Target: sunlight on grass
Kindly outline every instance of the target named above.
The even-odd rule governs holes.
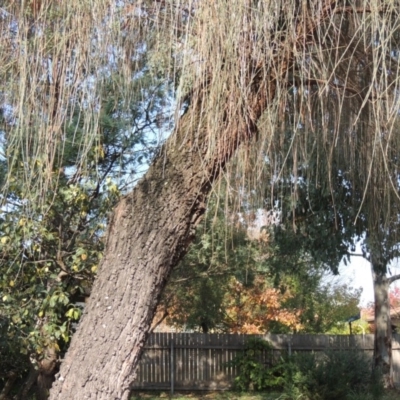
[[[281,393],[263,392],[256,393],[246,392],[228,392],[230,391],[222,392],[198,392],[176,393],[171,397],[169,392],[146,391],[148,392],[135,392],[131,398],[131,400],[152,400],[169,399],[171,398],[175,400],[280,400],[282,395]],[[393,391],[389,391],[383,396],[382,400],[398,400],[400,397],[399,391]]]

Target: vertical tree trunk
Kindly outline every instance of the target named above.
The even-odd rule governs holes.
[[[256,133],[256,122],[265,106],[264,96],[266,91],[254,90],[252,117],[246,116],[246,123],[241,119],[232,125],[237,128],[228,132],[221,126],[221,141],[217,150],[209,153],[207,131],[201,128],[200,114],[194,107],[183,116],[174,134],[169,139],[143,179],[138,184],[132,193],[122,199],[117,206],[109,225],[105,256],[102,262],[87,306],[77,331],[73,337],[70,348],[61,366],[60,373],[50,393],[50,398],[54,400],[89,399],[101,400],[128,399],[134,371],[140,357],[161,292],[172,268],[185,253],[188,245],[194,235],[195,228],[205,210],[205,203],[213,182],[239,145]]]
[[[50,389],[54,380],[57,368],[57,352],[55,348],[51,343],[45,350],[42,359],[38,363],[38,371],[36,397],[37,400],[45,400],[48,398]]]
[[[385,274],[386,268],[382,268],[382,266],[372,264],[373,272],[372,270],[375,302],[375,324],[374,357],[374,366],[382,371],[383,378],[385,387],[393,387],[392,364],[392,331],[390,313],[390,308],[388,292],[389,292],[389,281]]]

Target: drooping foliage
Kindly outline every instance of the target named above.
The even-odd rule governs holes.
[[[122,77],[118,86],[126,102],[132,95],[132,78],[143,70],[144,65],[166,81],[174,81],[178,108],[198,101],[211,144],[208,156],[223,149],[224,135],[234,135],[238,128],[248,125],[256,105],[248,104],[247,93],[257,84],[260,106],[267,107],[259,124],[259,141],[264,144],[251,154],[243,148],[238,165],[242,174],[250,159],[269,160],[272,171],[271,178],[275,191],[279,190],[279,180],[287,160],[293,160],[291,169],[293,176],[316,174],[312,179],[330,193],[337,171],[346,171],[345,179],[351,184],[361,179],[358,187],[369,215],[380,215],[384,221],[390,220],[391,198],[397,199],[396,158],[398,143],[397,127],[398,87],[399,18],[397,2],[372,0],[351,2],[326,0],[322,2],[264,1],[146,1],[117,3],[105,0],[98,2],[94,8],[86,1],[55,2],[43,0],[29,3],[10,2],[1,10],[1,32],[5,40],[1,50],[2,113],[13,122],[9,153],[18,147],[23,152],[25,161],[25,179],[39,199],[50,179],[53,164],[59,164],[71,105],[79,103],[86,109],[81,135],[72,139],[79,144],[78,165],[85,165],[86,154],[96,141],[93,130],[99,118],[100,99],[108,73],[118,70]],[[36,171],[39,180],[33,179],[35,160],[43,158],[44,172]],[[10,168],[16,163],[15,157],[9,157]],[[145,63],[139,55],[148,50]],[[293,196],[295,200],[297,184],[294,180]],[[227,126],[224,132],[219,131],[219,126]]]
[[[12,192],[12,177],[21,169],[22,182],[28,197],[21,205],[29,210],[37,206],[46,210],[47,195],[60,183],[68,130],[77,104],[83,110],[80,133],[70,139],[79,151],[74,163],[77,171],[88,172],[89,153],[99,144],[96,134],[106,82],[110,74],[119,71],[121,78],[118,88],[122,96],[121,109],[128,104],[133,92],[131,82],[147,68],[166,85],[173,86],[177,119],[190,108],[192,138],[178,129],[174,139],[202,156],[204,168],[213,181],[214,174],[206,168],[211,164],[218,175],[214,160],[223,168],[240,143],[244,143],[230,172],[240,186],[257,184],[267,161],[268,172],[264,181],[268,187],[272,204],[284,186],[290,181],[293,212],[302,178],[332,197],[333,219],[341,218],[335,207],[335,179],[343,176],[342,183],[351,188],[352,198],[361,199],[354,211],[356,221],[368,214],[368,248],[373,252],[377,269],[385,270],[385,259],[397,241],[397,229],[391,237],[387,230],[398,222],[398,166],[399,138],[397,134],[399,101],[399,2],[395,0],[372,0],[274,1],[182,0],[118,2],[103,0],[96,2],[74,0],[66,2],[37,0],[30,2],[9,1],[0,4],[0,33],[3,44],[0,48],[0,96],[2,123],[9,127],[1,132],[7,143],[7,152],[3,157],[7,173],[3,188],[3,200]],[[380,244],[387,242],[384,250]]]

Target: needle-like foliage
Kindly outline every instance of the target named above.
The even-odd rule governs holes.
[[[52,181],[51,175],[60,163],[66,139],[65,131],[72,116],[71,108],[79,103],[83,111],[81,134],[74,137],[80,149],[75,167],[84,170],[86,155],[98,139],[97,131],[104,81],[117,70],[120,77],[115,83],[128,103],[132,96],[138,96],[138,88],[132,84],[145,67],[151,69],[155,78],[174,84],[178,117],[190,103],[199,103],[200,122],[207,130],[209,144],[205,160],[230,149],[225,148],[229,138],[254,123],[253,116],[262,108],[262,118],[258,120],[258,145],[241,149],[235,164],[241,179],[258,179],[268,160],[268,185],[276,191],[281,178],[291,175],[294,183],[302,174],[333,190],[334,175],[339,171],[346,174],[346,180],[361,192],[362,202],[374,224],[390,221],[393,201],[398,202],[398,167],[399,137],[398,133],[400,24],[399,3],[393,0],[338,1],[246,0],[235,1],[189,0],[138,1],[128,2],[74,0],[66,2],[37,0],[2,2],[0,10],[0,32],[2,39],[0,50],[0,95],[4,136],[8,143],[6,156],[10,174],[17,163],[24,165],[26,188],[39,203]],[[250,104],[248,93],[258,91],[258,104]]]

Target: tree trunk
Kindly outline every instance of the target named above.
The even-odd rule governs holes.
[[[31,390],[31,389],[36,382],[39,374],[39,371],[36,365],[31,362],[30,365],[29,373],[27,378],[20,388],[17,395],[13,398],[16,400],[22,400],[27,399]]]
[[[45,349],[42,359],[38,361],[38,370],[36,396],[36,400],[46,400],[49,396],[49,392],[53,382],[57,369],[58,364],[57,361],[57,352],[55,348],[52,344],[48,344],[50,345]]]
[[[390,313],[389,294],[389,281],[385,274],[386,269],[379,265],[372,264],[373,272],[372,270],[375,302],[375,323],[374,356],[374,366],[382,372],[384,384],[385,387],[393,387],[392,362],[392,331]]]
[[[15,382],[18,377],[18,375],[17,371],[11,371],[7,373],[7,375],[3,378],[7,379],[0,393],[0,400],[8,400],[9,398],[9,394],[13,387],[14,382]]]
[[[251,140],[256,135],[258,118],[275,97],[276,82],[287,79],[286,73],[292,67],[293,59],[292,49],[301,48],[317,27],[334,11],[335,0],[326,0],[320,10],[320,15],[305,21],[300,19],[296,37],[291,38],[293,45],[284,40],[272,61],[266,58],[266,65],[255,65],[249,48],[249,60],[239,63],[248,67],[241,71],[240,88],[230,88],[220,94],[219,103],[231,111],[236,91],[241,94],[246,87],[246,105],[235,108],[236,114],[232,115],[227,111],[219,134],[209,138],[206,120],[202,114],[201,97],[207,95],[207,87],[199,88],[188,111],[181,119],[175,131],[152,164],[149,170],[131,194],[122,199],[117,206],[109,225],[105,256],[101,265],[84,315],[61,367],[60,374],[50,393],[50,400],[92,399],[99,400],[128,400],[134,371],[138,363],[160,295],[172,268],[181,259],[194,236],[195,228],[205,210],[205,204],[212,184],[240,145]],[[252,36],[247,43],[255,41]]]
[[[86,309],[61,367],[60,373],[50,393],[50,399],[57,400],[86,399],[105,400],[129,398],[130,388],[160,295],[172,268],[181,259],[194,235],[195,228],[205,210],[205,204],[212,184],[240,144],[253,137],[256,131],[256,123],[265,107],[265,92],[258,87],[254,91],[252,115],[247,115],[230,124],[232,130],[222,127],[217,150],[210,152],[207,131],[201,128],[202,123],[198,106],[193,106],[181,119],[177,128],[134,191],[119,202],[109,224],[105,255],[103,259]]]

